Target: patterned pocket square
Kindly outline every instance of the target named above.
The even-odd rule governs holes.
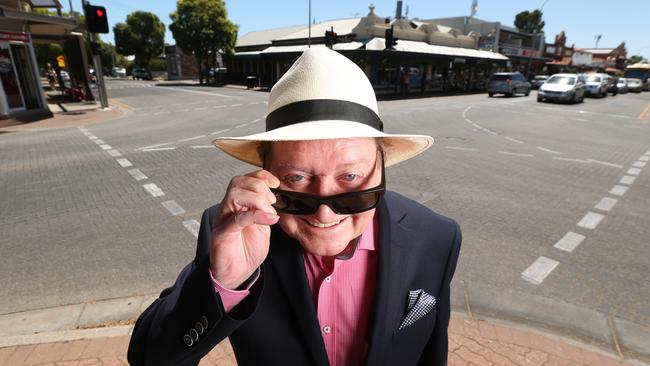
[[[424,316],[432,310],[436,303],[436,298],[421,289],[416,290],[410,290],[408,296],[407,315],[402,321],[398,329],[400,331],[408,327]]]

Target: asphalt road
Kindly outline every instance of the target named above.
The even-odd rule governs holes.
[[[437,142],[423,155],[387,170],[387,186],[461,222],[464,239],[459,266],[454,282],[454,298],[461,302],[464,290],[495,300],[492,308],[534,298],[608,315],[650,329],[650,205],[650,168],[644,166],[650,158],[650,115],[643,114],[650,102],[650,93],[620,95],[573,105],[538,103],[534,92],[529,97],[489,98],[484,94],[385,101],[379,103],[387,132],[432,134]],[[206,88],[177,84],[113,80],[108,83],[109,98],[128,109],[127,115],[110,123],[49,131],[0,135],[0,252],[0,314],[110,298],[155,293],[172,284],[179,271],[194,257],[196,227],[203,209],[219,201],[230,178],[253,169],[212,148],[211,141],[216,135],[242,135],[262,131],[268,93],[225,88]],[[507,304],[498,300],[507,297]]]

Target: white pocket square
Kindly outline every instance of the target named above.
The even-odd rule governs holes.
[[[436,303],[436,298],[425,291],[421,289],[416,290],[410,290],[408,297],[407,314],[401,323],[398,329],[400,331],[408,327],[424,316],[432,310]]]

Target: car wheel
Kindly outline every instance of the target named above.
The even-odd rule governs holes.
[[[525,96],[529,96],[530,94],[530,89],[527,89],[525,92]]]
[[[543,100],[543,98],[539,96],[537,98],[537,102],[542,102]]]
[[[515,94],[512,92],[508,92],[510,93],[505,93],[505,96],[507,97],[511,97]]]
[[[488,95],[490,98],[493,97],[494,93],[488,93]]]

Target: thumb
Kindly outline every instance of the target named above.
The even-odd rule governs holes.
[[[233,220],[235,225],[239,226],[240,229],[251,225],[272,225],[278,222],[279,217],[277,214],[263,211],[261,210],[250,210],[246,211],[241,211],[235,214]]]

